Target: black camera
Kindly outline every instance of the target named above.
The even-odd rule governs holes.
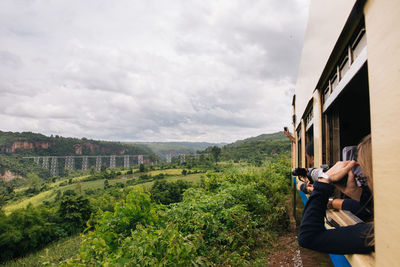
[[[298,168],[292,171],[292,175],[302,177],[307,177],[311,184],[318,180],[321,169],[324,172],[328,171],[333,165],[325,165],[327,164],[319,166],[322,168]],[[357,160],[357,146],[348,146],[343,149],[342,153],[342,157],[343,161]],[[367,180],[364,176],[360,167],[360,166],[356,165],[352,170],[354,174],[356,183],[358,187],[367,186]],[[348,175],[347,175],[339,181],[334,183],[340,185],[345,186],[347,185]]]
[[[318,180],[320,171],[321,169],[324,173],[325,172],[331,167],[327,165],[321,165],[321,168],[307,168],[309,169],[303,168],[297,168],[292,171],[292,175],[302,177],[307,177],[311,185],[312,184]]]

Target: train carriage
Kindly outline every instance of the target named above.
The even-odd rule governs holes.
[[[371,134],[372,144],[374,187],[374,196],[375,254],[367,256],[350,255],[346,257],[352,266],[397,266],[400,261],[400,187],[400,180],[397,167],[400,150],[399,124],[400,111],[400,0],[369,0],[365,1],[347,0],[323,1],[311,0],[308,24],[303,49],[298,78],[292,104],[293,108],[293,131],[296,141],[293,145],[292,162],[293,168],[300,167],[318,167],[323,164],[333,164],[341,159],[341,152],[344,147],[358,144],[364,136]],[[314,162],[313,166],[307,160],[305,154],[306,144],[314,142]]]

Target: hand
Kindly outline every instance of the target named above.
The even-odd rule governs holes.
[[[307,182],[306,187],[309,194],[311,194],[314,188],[313,189],[313,184],[309,184],[311,183],[308,181]]]
[[[338,161],[333,167],[329,169],[326,173],[331,181],[332,183],[337,182],[344,178],[358,163],[355,161]],[[354,176],[353,174],[353,178],[354,180]]]
[[[357,201],[360,201],[361,196],[362,192],[362,188],[357,186],[355,179],[354,173],[351,170],[348,174],[348,178],[346,186],[335,184],[336,187],[346,195],[351,198]]]

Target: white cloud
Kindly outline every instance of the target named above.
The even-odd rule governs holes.
[[[165,141],[185,140],[190,141],[230,141],[267,132],[279,131],[290,119],[291,90],[294,85],[306,20],[308,0],[260,1],[227,0],[223,1],[178,0],[172,1],[130,1],[126,0],[116,1],[97,0],[85,1],[19,1],[5,0],[0,2],[0,106],[1,130],[12,131],[33,131],[51,134],[112,140]]]

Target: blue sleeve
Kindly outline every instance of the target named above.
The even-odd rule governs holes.
[[[347,254],[362,253],[364,254],[372,252],[374,248],[373,246],[368,246],[369,241],[366,237],[372,232],[372,225],[362,223],[350,226],[327,230],[324,226],[324,219],[326,212],[326,207],[329,197],[333,192],[334,187],[332,185],[323,183],[316,182],[314,185],[314,189],[308,201],[304,210],[298,236],[298,241],[300,246],[321,252],[336,254]]]
[[[361,207],[360,202],[357,201],[349,198],[348,199],[344,199],[342,205],[342,210],[346,210],[350,211],[354,214],[355,214],[360,211]]]

